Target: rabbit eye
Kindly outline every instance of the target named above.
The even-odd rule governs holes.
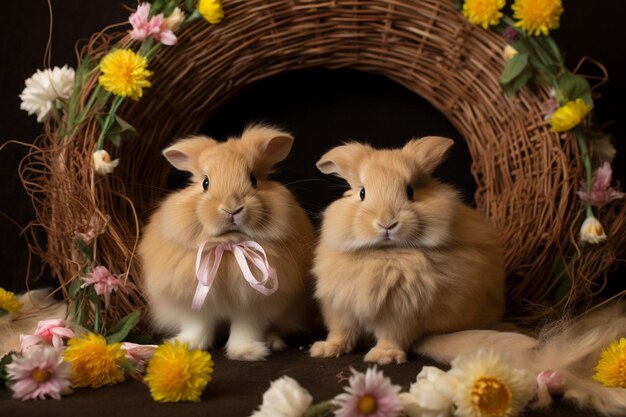
[[[205,177],[202,184],[204,191],[206,191],[208,189],[209,185],[209,180],[207,176],[205,176]]]
[[[363,186],[360,191],[359,197],[360,195],[360,199],[362,202],[365,198],[365,190]]]
[[[257,183],[257,179],[255,175],[251,173],[250,176],[250,181],[253,187],[256,187]]]
[[[411,200],[413,200],[414,194],[414,190],[412,186],[411,185],[407,185],[407,189],[406,190],[408,199]]]

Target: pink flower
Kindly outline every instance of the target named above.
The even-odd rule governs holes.
[[[126,358],[130,360],[136,367],[138,372],[142,373],[145,369],[146,364],[152,357],[154,351],[159,345],[142,345],[128,342],[124,342],[121,347],[126,353]]]
[[[334,402],[340,407],[335,413],[336,417],[395,417],[399,415],[402,410],[402,404],[399,394],[401,388],[396,385],[392,385],[389,378],[384,377],[383,373],[375,368],[368,368],[365,374],[352,370],[352,375],[349,381],[349,386],[345,388],[346,393],[341,394],[335,397]]]
[[[115,276],[104,266],[97,266],[91,273],[88,278],[80,278],[86,282],[80,286],[84,288],[93,284],[97,295],[104,296],[105,300],[105,307],[108,307],[110,303],[110,296],[112,292],[116,292],[119,290],[125,291],[127,289],[135,287],[129,283],[125,283],[120,279]]]
[[[6,368],[8,379],[15,382],[9,386],[13,392],[13,398],[22,400],[35,399],[45,399],[47,396],[59,400],[62,394],[70,393],[70,379],[71,369],[69,364],[63,361],[61,351],[49,346],[34,346],[23,355],[13,355],[13,361]]]
[[[549,121],[553,113],[559,108],[559,104],[556,95],[556,91],[554,88],[550,88],[549,99],[545,102],[540,103],[540,108],[544,116],[544,120]]]
[[[170,28],[162,13],[160,13],[150,18],[149,15],[151,6],[150,3],[141,3],[135,12],[130,15],[129,21],[133,28],[131,31],[129,31],[131,38],[138,41],[142,41],[149,37],[152,37],[156,40],[161,42],[166,45],[174,45],[177,41],[177,37]]]
[[[21,347],[22,354],[23,353],[32,346],[43,343],[53,346],[58,349],[63,347],[63,338],[68,339],[75,336],[73,331],[67,327],[65,320],[57,319],[52,320],[47,320],[39,321],[34,335],[20,335]]]
[[[582,182],[581,185],[582,190],[577,192],[578,196],[582,201],[598,207],[602,207],[613,200],[623,198],[625,193],[619,192],[610,187],[610,184],[612,180],[612,170],[609,162],[604,162],[603,166],[597,169],[592,179],[591,192],[587,191],[586,183]]]
[[[99,215],[93,214],[88,222],[84,221],[81,229],[76,231],[76,235],[83,241],[85,245],[89,245],[93,240],[97,236],[103,233],[104,230],[109,219],[108,217],[103,221]]]

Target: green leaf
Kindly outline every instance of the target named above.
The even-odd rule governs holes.
[[[165,7],[163,11],[163,15],[166,17],[170,16],[171,14],[178,5],[178,1],[170,1]]]
[[[13,362],[13,354],[18,354],[17,352],[11,351],[4,355],[0,360],[0,382],[4,383],[4,385],[8,387],[9,386],[9,382],[7,378],[6,366]]]
[[[202,16],[198,10],[196,9],[195,8],[187,18],[186,17],[185,23],[189,23],[194,21],[200,19]]]
[[[119,116],[110,114],[105,116],[99,116],[98,120],[103,130],[107,123],[111,124],[110,125],[104,137],[109,140],[114,146],[119,147],[123,136],[129,137],[128,133],[132,133],[136,132],[133,126]],[[123,135],[125,133],[128,135]]]
[[[584,78],[571,72],[566,70],[558,77],[558,84],[560,92],[566,101],[572,101],[578,98],[582,98],[587,105],[591,105],[593,102],[591,95],[591,89],[588,81]]]
[[[120,320],[116,325],[111,328],[105,337],[108,343],[114,343],[123,341],[129,333],[137,324],[139,322],[140,314],[137,310],[127,315]]]
[[[75,243],[79,249],[83,254],[88,261],[92,258],[92,253],[91,248],[84,243],[79,237],[75,238]]]
[[[71,299],[75,301],[83,290],[84,290],[81,286],[83,282],[80,278],[75,278],[72,282],[69,289],[69,294]]]
[[[68,131],[80,123],[80,120],[76,120],[79,114],[80,98],[83,87],[93,68],[93,63],[88,56],[84,56],[83,60],[76,70],[75,73],[74,83],[68,105]],[[95,94],[94,90],[91,94]]]
[[[454,7],[457,11],[461,11],[463,7],[463,0],[454,0]]]
[[[526,67],[520,74],[508,83],[502,86],[503,90],[510,96],[514,96],[518,91],[526,85],[533,75],[533,71],[530,67]]]
[[[195,0],[186,0],[185,2],[187,11],[189,12],[190,11],[193,9],[194,9],[193,2]]]
[[[500,78],[500,84],[504,86],[520,75],[528,66],[528,53],[519,53],[514,56],[507,62],[503,71]]]

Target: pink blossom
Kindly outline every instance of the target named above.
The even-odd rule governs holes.
[[[159,345],[145,345],[137,344],[129,342],[124,342],[121,347],[126,353],[126,358],[130,360],[136,367],[138,372],[143,373],[146,364],[152,357],[154,351]]]
[[[548,100],[544,102],[540,103],[540,108],[544,116],[544,120],[549,120],[554,112],[559,108],[559,104],[556,95],[556,90],[551,87]]]
[[[150,18],[149,15],[151,6],[150,3],[141,3],[135,12],[130,15],[129,21],[133,28],[131,31],[129,31],[131,38],[138,41],[142,41],[149,37],[152,37],[156,40],[166,45],[174,45],[177,41],[177,37],[169,27],[162,13],[160,13]]]
[[[83,241],[85,245],[89,245],[93,240],[98,235],[102,234],[107,222],[108,222],[108,218],[103,222],[99,215],[93,214],[88,222],[84,222],[82,228],[76,231],[76,235]]]
[[[50,397],[59,400],[62,394],[70,393],[70,379],[71,369],[69,364],[63,361],[61,351],[49,346],[34,346],[23,355],[14,355],[12,363],[6,366],[8,380],[15,382],[9,386],[13,392],[13,398],[22,400],[35,399],[44,399]]]
[[[403,408],[399,394],[401,387],[392,384],[390,380],[374,367],[375,368],[368,368],[365,374],[356,371],[352,368],[352,375],[349,380],[349,387],[345,387],[346,392],[335,397],[334,402],[340,408],[334,413],[338,417],[398,417]]]
[[[612,170],[609,162],[604,162],[603,166],[597,169],[593,176],[592,180],[591,191],[587,191],[586,183],[582,182],[581,185],[582,190],[577,192],[578,196],[582,201],[598,207],[602,207],[613,200],[623,198],[625,193],[619,192],[612,188],[610,186],[612,179]]]
[[[93,284],[97,295],[104,296],[105,300],[105,307],[108,307],[110,303],[110,297],[111,293],[120,290],[124,291],[129,288],[135,287],[129,283],[125,283],[120,279],[115,276],[104,266],[97,266],[91,273],[88,278],[80,278],[86,282],[80,286],[84,288]]]
[[[63,347],[63,338],[68,339],[75,336],[73,331],[67,327],[65,320],[57,319],[47,320],[39,321],[34,335],[20,335],[21,347],[21,351],[24,352],[29,348],[35,345],[44,344],[53,345],[56,349]]]

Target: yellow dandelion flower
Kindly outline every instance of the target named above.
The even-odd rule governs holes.
[[[100,69],[102,74],[99,78],[99,83],[105,90],[122,97],[129,97],[137,102],[143,93],[143,88],[147,88],[151,86],[151,82],[146,79],[151,76],[152,72],[146,69],[148,63],[146,58],[137,54],[129,49],[117,49],[107,54],[102,60],[100,64]]]
[[[212,24],[219,23],[223,19],[224,15],[222,5],[220,0],[200,0],[198,4],[198,10],[205,20]]]
[[[126,362],[125,353],[121,348],[121,343],[115,343],[107,345],[105,338],[98,334],[90,333],[85,336],[73,338],[68,341],[68,346],[64,354],[64,360],[70,364],[72,369],[72,384],[76,387],[91,387],[96,388],[105,385],[113,385],[124,380],[124,374],[122,368]]]
[[[499,23],[502,16],[501,10],[505,5],[505,0],[466,0],[463,5],[462,14],[467,18],[470,23],[481,26],[485,29],[492,25],[496,25]]]
[[[520,27],[530,34],[536,36],[541,34],[548,35],[549,31],[559,27],[559,19],[564,10],[563,9],[561,0],[516,0],[512,6],[515,18],[520,20],[514,25]]]
[[[611,343],[601,354],[599,362],[595,369],[596,372],[593,378],[607,387],[613,387],[626,388],[626,338],[622,338]]]
[[[13,313],[18,312],[22,309],[22,304],[14,293],[10,291],[0,288],[0,316],[9,313]]]
[[[583,99],[579,98],[574,101],[569,101],[554,112],[549,120],[552,132],[560,132],[569,130],[580,124],[591,110],[592,106],[585,103]]]
[[[154,352],[152,359],[149,363],[144,381],[148,384],[152,396],[155,401],[166,402],[193,401],[198,403],[203,390],[211,378],[214,363],[211,359],[210,353],[200,350],[189,350],[187,344],[177,342],[166,342],[158,347]]]

